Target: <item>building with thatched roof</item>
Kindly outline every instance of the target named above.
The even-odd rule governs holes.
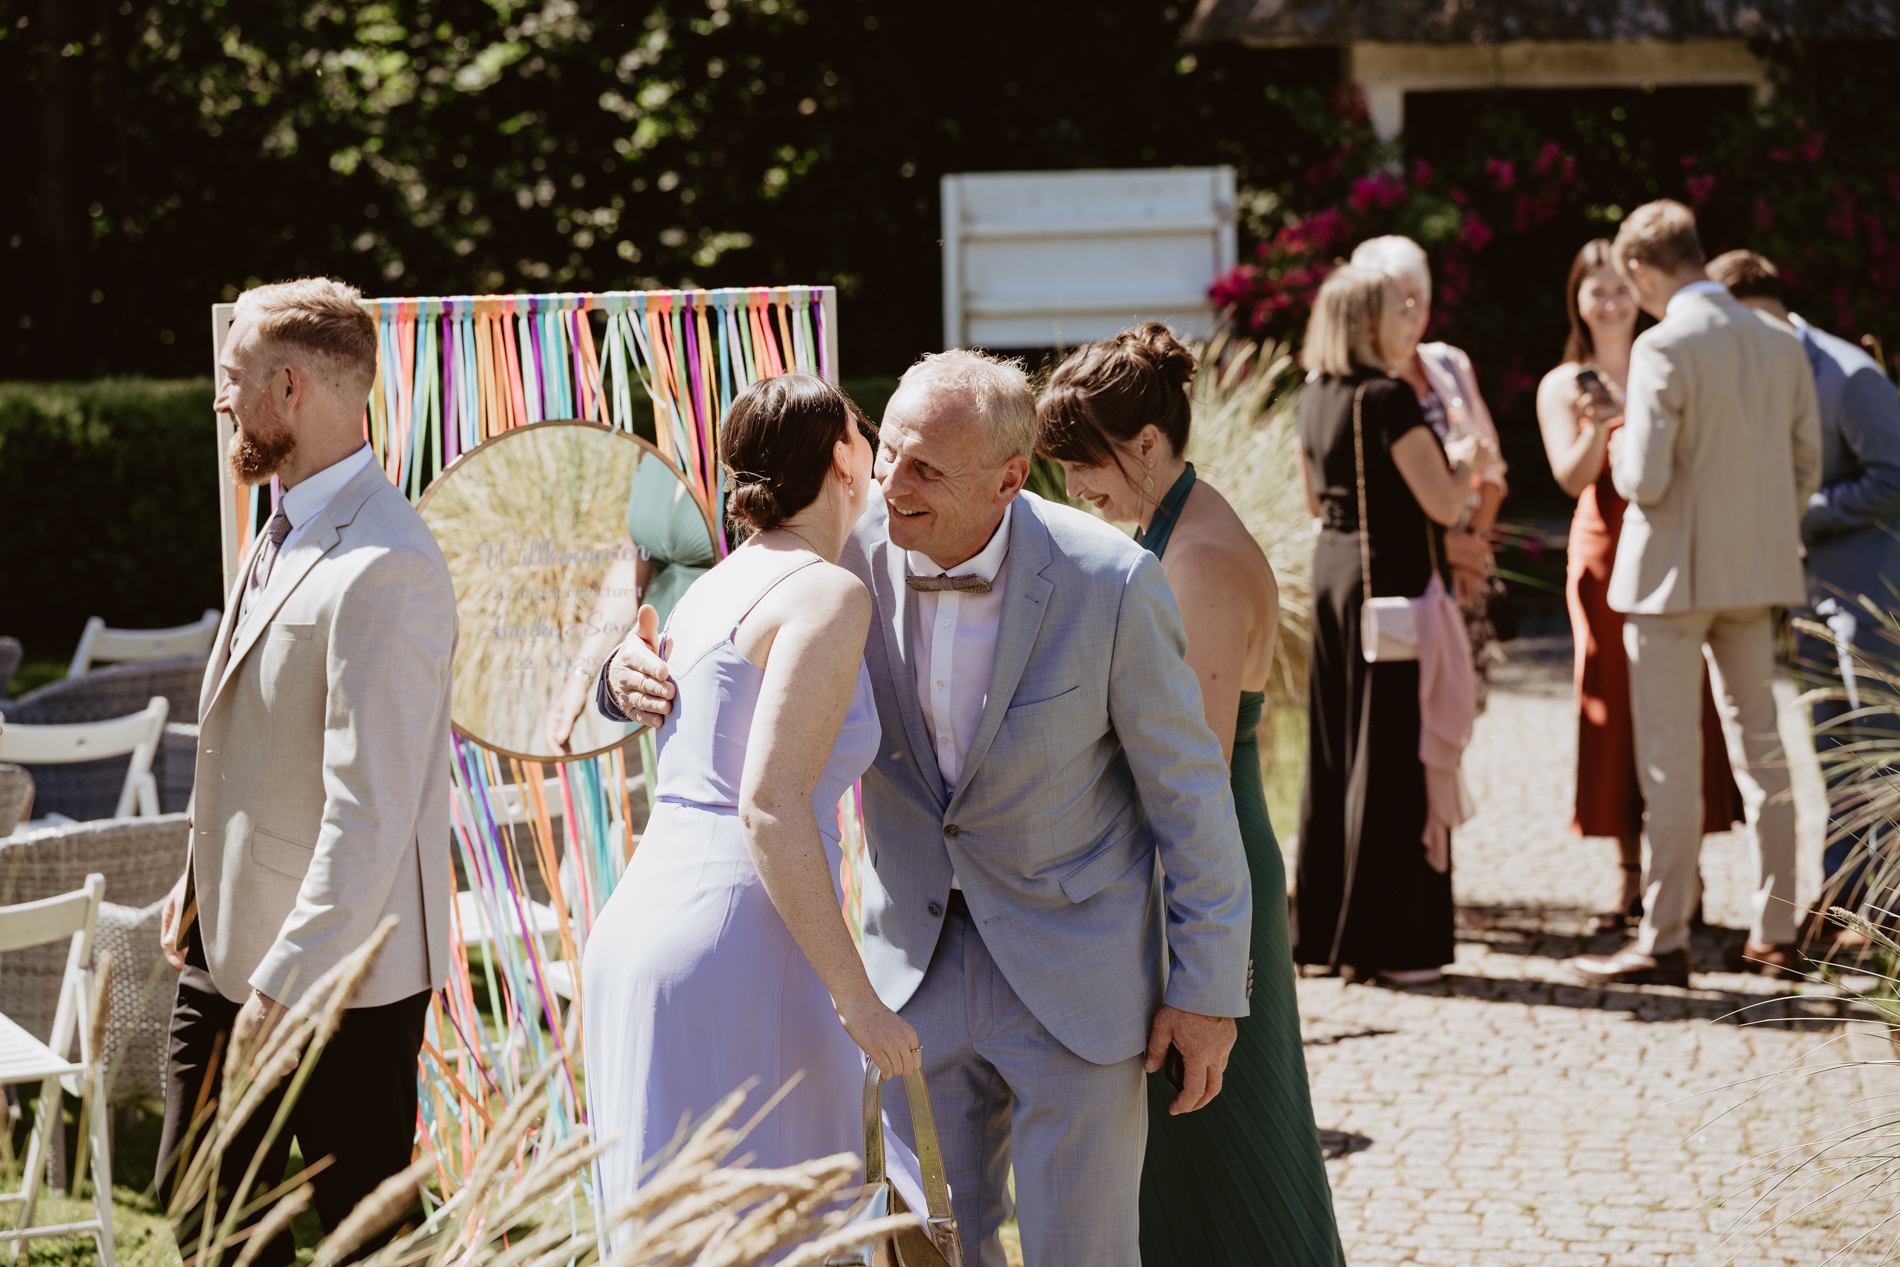
[[[1900,0],[1343,0],[1200,0],[1182,38],[1187,47],[1233,42],[1262,46],[1337,46],[1345,52],[1348,76],[1362,88],[1376,132],[1389,139],[1402,131],[1406,93],[1493,88],[1582,88],[1747,85],[1762,97],[1770,91],[1766,67],[1749,49],[1751,39],[1900,39]]]

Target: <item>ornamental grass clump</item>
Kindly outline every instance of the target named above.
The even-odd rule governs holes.
[[[336,1267],[400,1223],[395,1233],[360,1261],[373,1267],[743,1267],[780,1254],[782,1267],[816,1267],[844,1249],[921,1224],[912,1214],[843,1226],[863,1159],[849,1152],[775,1170],[751,1169],[737,1152],[751,1130],[797,1082],[795,1078],[742,1126],[733,1126],[751,1088],[738,1088],[689,1131],[684,1126],[630,1204],[602,1215],[593,1205],[592,1163],[606,1148],[582,1124],[555,1140],[541,1130],[554,1101],[548,1086],[562,1065],[557,1055],[525,1082],[511,1103],[491,1106],[494,1119],[464,1185],[443,1201],[431,1183],[438,1161],[427,1153],[374,1190],[316,1247],[310,1267]],[[262,1160],[394,925],[393,916],[381,924],[369,943],[327,973],[264,1035],[243,1028],[234,1034],[215,1099],[206,1086],[176,1160],[178,1181],[166,1215],[173,1226],[202,1204],[203,1217],[178,1248],[190,1267],[250,1267],[262,1248],[310,1205],[320,1162],[254,1196]],[[207,1199],[235,1134],[287,1077],[284,1095],[239,1187],[221,1209]],[[139,1267],[155,1267],[165,1254],[157,1246],[144,1253]],[[254,1231],[241,1230],[238,1223],[262,1212]]]
[[[1817,1064],[1812,1058],[1754,1083],[1734,1114],[1780,1088],[1832,1075],[1845,1075],[1853,1091],[1813,1104],[1803,1143],[1782,1155],[1764,1158],[1756,1193],[1737,1225],[1749,1225],[1749,1214],[1766,1220],[1755,1240],[1772,1240],[1778,1228],[1795,1223],[1847,1228],[1834,1257],[1877,1252],[1885,1262],[1900,1252],[1900,1206],[1900,997],[1900,852],[1893,836],[1900,819],[1900,614],[1866,596],[1836,601],[1833,620],[1843,626],[1841,643],[1828,625],[1797,617],[1796,628],[1834,647],[1835,664],[1804,666],[1839,679],[1803,693],[1798,703],[1846,702],[1847,711],[1815,727],[1818,765],[1827,789],[1830,842],[1852,838],[1860,841],[1822,894],[1804,946],[1815,978],[1839,991],[1848,1029],[1825,1045],[1846,1054]],[[1881,1058],[1855,1058],[1856,1038],[1872,1035]],[[1872,638],[1852,639],[1853,627],[1872,630]]]
[[[1259,343],[1222,333],[1201,348],[1200,368],[1192,385],[1192,425],[1188,456],[1199,473],[1222,493],[1266,554],[1278,582],[1279,622],[1268,695],[1270,709],[1305,709],[1314,529],[1300,477],[1297,414],[1299,373],[1288,348],[1270,341]]]

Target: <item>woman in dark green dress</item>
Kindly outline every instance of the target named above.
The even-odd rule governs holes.
[[[1231,784],[1253,891],[1251,1014],[1236,1021],[1237,1035],[1216,1099],[1193,1112],[1174,1113],[1177,1090],[1159,1073],[1149,1075],[1150,1124],[1141,1195],[1141,1250],[1144,1267],[1229,1264],[1332,1265],[1344,1262],[1313,1116],[1300,1033],[1288,929],[1285,868],[1263,796],[1257,739],[1277,622],[1278,592],[1268,560],[1230,505],[1185,462],[1195,357],[1160,324],[1152,323],[1078,350],[1057,369],[1038,406],[1038,452],[1063,464],[1070,496],[1084,498],[1111,520],[1139,524],[1138,540],[1160,558],[1180,607],[1188,641],[1186,659],[1200,680],[1207,720],[1231,756]]]

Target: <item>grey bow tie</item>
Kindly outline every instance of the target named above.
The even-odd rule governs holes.
[[[906,583],[909,589],[918,592],[942,592],[947,591],[977,595],[992,593],[992,584],[978,575],[949,576],[945,575],[930,577],[906,575]]]

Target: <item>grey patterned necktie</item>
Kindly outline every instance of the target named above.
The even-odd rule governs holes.
[[[993,588],[992,583],[976,575],[950,576],[941,574],[934,577],[907,575],[905,581],[908,588],[916,592],[954,592],[976,595],[990,594]]]
[[[233,627],[232,648],[236,647],[239,637],[247,622],[255,602],[267,585],[278,553],[291,528],[291,524],[280,505],[268,522],[258,543],[240,605],[238,618]]]

